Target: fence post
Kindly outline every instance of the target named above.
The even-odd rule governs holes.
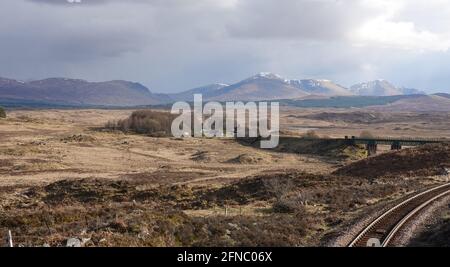
[[[11,230],[8,230],[7,241],[7,247],[13,247],[13,242]]]

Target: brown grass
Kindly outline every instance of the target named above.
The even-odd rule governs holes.
[[[387,200],[396,199],[406,192],[419,189],[424,179],[411,180],[406,183],[397,178],[381,178],[376,184],[365,178],[346,178],[330,175],[316,175],[300,172],[281,172],[243,179],[219,186],[165,185],[151,185],[146,181],[119,181],[104,179],[77,179],[63,180],[43,186],[0,190],[0,194],[3,199],[0,210],[0,232],[12,230],[17,244],[28,246],[40,246],[46,244],[53,246],[63,246],[68,239],[74,237],[89,241],[84,246],[297,246],[321,244],[329,231],[338,231],[349,214],[356,214],[377,203],[383,203]],[[249,207],[260,207],[256,214],[243,214],[224,216],[225,214],[196,215],[185,211],[215,210],[217,206],[220,210],[226,207],[242,208]]]
[[[347,226],[354,226],[355,219],[391,205],[393,201],[413,191],[428,187],[440,181],[440,177],[423,177],[381,176],[376,179],[356,175],[338,176],[330,173],[351,159],[363,157],[364,147],[301,138],[303,129],[291,137],[282,137],[279,149],[267,151],[248,144],[243,145],[233,140],[198,138],[175,139],[171,138],[153,138],[145,135],[158,136],[158,133],[126,134],[122,132],[138,133],[132,129],[121,130],[116,124],[111,126],[112,131],[97,131],[108,121],[131,120],[131,110],[48,110],[22,111],[12,110],[0,124],[2,146],[0,150],[0,235],[11,229],[16,245],[39,246],[46,244],[59,247],[72,237],[88,240],[85,246],[315,246],[325,244],[329,238],[347,233]],[[308,129],[316,129],[317,134],[338,137],[357,135],[365,129],[377,134],[389,135],[398,124],[363,125],[351,123],[339,124],[323,121],[289,118],[289,125],[301,125]],[[406,136],[439,136],[448,134],[448,120],[436,114],[436,121],[403,122],[400,127],[413,129],[397,133]],[[386,167],[385,162],[373,165],[379,171]],[[301,113],[315,113],[319,111],[302,109]],[[286,125],[288,118],[284,116],[281,123]]]

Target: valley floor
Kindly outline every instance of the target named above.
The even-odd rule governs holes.
[[[450,114],[385,114],[368,110],[306,109],[283,109],[281,123],[283,133],[295,138],[282,140],[279,149],[267,151],[241,144],[231,139],[194,139],[154,138],[146,136],[107,131],[102,128],[108,121],[126,118],[131,114],[131,110],[17,110],[8,112],[8,118],[0,121],[0,235],[11,229],[19,244],[34,246],[50,245],[61,246],[71,237],[79,238],[88,246],[192,246],[252,246],[261,245],[286,246],[327,245],[369,214],[404,195],[441,182],[442,176],[412,177],[379,177],[374,181],[372,177],[342,177],[332,173],[341,167],[366,156],[362,147],[344,151],[317,149],[316,144],[302,144],[301,135],[313,129],[320,136],[340,137],[355,135],[367,130],[376,136],[440,137],[450,136]]]

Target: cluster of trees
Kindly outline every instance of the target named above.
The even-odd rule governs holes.
[[[113,130],[119,130],[125,132],[134,132],[140,134],[147,134],[153,136],[171,136],[171,128],[172,122],[176,117],[176,115],[166,112],[161,112],[150,110],[140,110],[132,113],[130,117],[126,119],[117,121],[111,121],[107,123],[106,128]]]
[[[5,110],[1,107],[0,108],[0,118],[6,118],[6,114]]]

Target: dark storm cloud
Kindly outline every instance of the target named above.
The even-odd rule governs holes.
[[[42,4],[61,5],[87,5],[104,4],[119,1],[121,0],[28,0],[26,1]],[[128,2],[135,2],[144,1],[146,0],[128,0]]]
[[[186,1],[180,0],[24,0],[31,2],[39,4],[45,4],[63,6],[72,6],[70,5],[84,6],[104,4],[115,3],[124,3],[129,4],[138,3],[142,4],[163,5],[178,3],[179,4],[186,3]]]
[[[79,4],[64,0],[2,0],[0,11],[0,76],[25,79],[58,76],[78,77],[92,80],[125,79],[143,82],[154,90],[163,92],[176,91],[213,82],[232,82],[261,71],[277,72],[290,78],[325,78],[334,79],[346,85],[366,79],[389,78],[406,86],[412,87],[425,81],[414,64],[425,64],[419,69],[438,68],[447,63],[447,50],[450,45],[448,15],[450,10],[438,7],[441,0],[429,0],[424,8],[414,8],[412,3],[420,0],[214,0],[82,0]],[[429,87],[443,88],[444,80],[441,75],[434,80],[431,74],[426,77],[426,82],[434,85]],[[435,16],[429,15],[438,9]],[[439,18],[439,22],[429,18]]]
[[[116,57],[128,52],[139,51],[143,47],[143,42],[150,39],[137,29],[133,29],[132,24],[125,25],[112,19],[97,16],[97,12],[88,12],[81,10],[72,11],[64,10],[57,12],[43,8],[38,10],[24,9],[27,5],[17,5],[13,6],[17,12],[13,14],[6,12],[2,14],[1,20],[8,22],[7,26],[0,31],[0,37],[3,41],[0,44],[2,51],[9,51],[15,53],[20,57],[23,52],[27,53],[29,49],[37,56],[42,55],[48,62],[67,59],[74,60],[84,60],[88,59],[93,60],[104,57]]]

